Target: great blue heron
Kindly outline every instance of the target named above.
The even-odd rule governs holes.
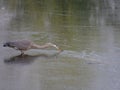
[[[24,51],[31,49],[42,49],[50,47],[54,47],[58,50],[61,51],[57,45],[56,47],[56,45],[51,43],[47,43],[43,45],[38,45],[32,42],[33,41],[25,40],[15,40],[17,41],[12,41],[4,43],[3,45],[4,47],[8,47],[21,51],[21,55],[24,55]]]

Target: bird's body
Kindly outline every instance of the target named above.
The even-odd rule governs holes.
[[[4,43],[4,45],[2,46],[7,47],[13,48],[17,50],[20,50],[22,55],[24,54],[24,51],[31,49],[42,49],[50,47],[54,47],[59,50],[60,50],[56,45],[51,43],[47,43],[44,45],[38,45],[29,40],[15,40],[17,41],[12,41]]]
[[[5,44],[9,47],[13,48],[17,50],[27,50],[31,48],[32,42],[28,40],[18,40],[14,41],[11,41],[4,44],[5,47]]]

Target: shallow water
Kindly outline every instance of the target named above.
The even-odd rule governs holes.
[[[120,88],[119,83],[120,85],[120,59],[119,61],[120,55],[120,40],[119,42],[120,34],[119,26],[120,20],[119,10],[120,12],[119,4],[120,2],[117,0],[106,0],[105,2],[100,0],[96,1],[97,0],[90,0],[88,1],[84,0],[78,1],[80,0],[69,1],[71,2],[63,1],[59,1],[35,0],[28,1],[30,0],[16,0],[8,1],[0,0],[0,42],[1,40],[0,47],[0,90],[119,90]],[[10,48],[5,48],[2,46],[4,42],[12,40],[18,39],[28,39],[33,41],[36,43],[41,45],[45,43],[50,42],[57,44],[64,51],[60,53],[53,48],[42,50],[30,50],[26,52],[24,57],[21,57],[19,51],[16,51]]]

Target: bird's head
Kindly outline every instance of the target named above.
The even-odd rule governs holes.
[[[52,43],[46,43],[46,45],[54,47],[58,50],[60,51],[64,51],[62,50],[56,45]]]

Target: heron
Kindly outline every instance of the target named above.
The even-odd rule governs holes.
[[[16,40],[14,41],[5,42],[3,45],[3,47],[7,47],[12,48],[16,50],[19,50],[21,53],[21,55],[24,55],[24,51],[26,51],[32,49],[44,49],[49,47],[53,47],[60,51],[62,50],[56,45],[52,43],[47,43],[43,45],[40,45],[36,44],[33,42],[29,40]]]

